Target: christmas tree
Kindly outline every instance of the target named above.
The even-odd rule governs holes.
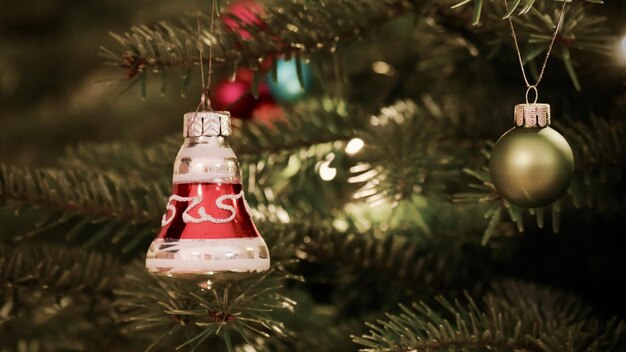
[[[293,0],[152,1],[4,2],[0,16],[0,145],[0,351],[598,351],[626,351],[626,251],[625,228],[626,104],[626,3],[620,1],[570,0],[560,23],[562,0],[434,0]],[[242,183],[252,216],[271,253],[271,269],[207,284],[151,275],[145,268],[146,251],[159,231],[172,187],[172,164],[181,144],[182,114],[195,111],[209,70],[211,107],[232,112],[233,131],[229,140],[239,159]],[[560,182],[567,194],[537,208],[524,208],[507,194],[509,175],[495,187],[488,167],[495,142],[513,126],[514,108],[527,93],[509,20],[513,24],[530,87],[541,77],[546,51],[552,51],[538,91],[539,103],[551,103],[551,125],[571,145],[575,165],[571,182]],[[543,180],[540,174],[515,181],[532,187]],[[567,173],[566,166],[552,163],[541,167]],[[515,175],[520,164],[504,168]]]

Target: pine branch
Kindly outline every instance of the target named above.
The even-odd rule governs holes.
[[[589,308],[573,295],[547,289],[533,285],[514,282],[505,282],[483,297],[483,304],[479,305],[468,294],[466,304],[456,301],[452,302],[442,297],[437,298],[441,306],[433,308],[422,302],[413,304],[411,308],[400,305],[401,315],[387,314],[387,321],[379,321],[375,324],[368,323],[371,334],[352,338],[356,343],[364,347],[361,351],[448,351],[452,349],[470,350],[525,351],[603,351],[624,349],[626,341],[626,327],[623,321],[615,320],[603,321],[592,316]]]
[[[589,124],[578,121],[566,121],[566,123],[557,123],[556,126],[568,140],[574,151],[576,164],[576,174],[568,192],[572,197],[573,204],[577,207],[588,207],[604,213],[615,213],[621,209],[624,202],[624,195],[618,191],[623,178],[623,174],[626,167],[626,122],[619,120],[609,120],[593,116]]]
[[[334,209],[338,209],[350,199],[349,193],[352,187],[345,187],[346,172],[339,171],[332,180],[325,180],[320,177],[320,164],[326,163],[339,170],[350,167],[346,159],[344,149],[347,142],[363,124],[361,115],[357,113],[350,114],[340,113],[338,109],[323,111],[316,100],[309,105],[309,114],[305,117],[303,113],[290,113],[289,121],[282,121],[275,124],[270,128],[262,124],[245,124],[233,138],[233,146],[241,161],[244,185],[253,198],[249,200],[252,205],[263,207],[278,207],[286,210],[293,217],[306,214],[329,215]]]
[[[177,135],[165,137],[161,141],[148,146],[144,146],[133,143],[83,144],[67,148],[65,154],[60,160],[60,164],[63,168],[71,170],[82,170],[89,173],[108,174],[113,174],[129,182],[138,184],[147,180],[168,186],[171,180],[172,164],[183,139]]]
[[[590,14],[581,1],[567,9],[567,13],[555,44],[554,55],[562,60],[572,83],[579,92],[582,88],[575,68],[576,63],[571,53],[572,50],[583,50],[609,57],[612,53],[612,44],[616,40],[608,26],[606,18]],[[530,33],[527,37],[528,49],[524,56],[524,61],[533,61],[542,53],[546,52],[552,39],[552,35],[547,33],[553,31],[556,26],[558,16],[554,4],[561,6],[556,2],[543,2],[532,8],[530,17],[527,21],[517,20],[525,32]],[[555,14],[550,17],[550,13]]]
[[[245,162],[258,162],[272,156],[283,155],[288,152],[297,155],[302,150],[320,145],[349,140],[354,134],[354,130],[364,128],[365,123],[361,117],[364,113],[357,111],[345,112],[342,103],[331,103],[331,107],[322,108],[323,102],[315,98],[306,102],[303,110],[293,110],[285,106],[289,120],[278,120],[269,125],[263,122],[242,122],[236,119],[231,120],[234,126],[233,136],[228,139],[239,159]],[[160,141],[146,147],[134,143],[92,144],[83,144],[67,149],[61,163],[69,169],[79,169],[92,172],[113,173],[123,177],[157,179],[164,173],[171,173],[171,167],[176,153],[182,144],[183,138],[179,134],[165,137]]]
[[[544,6],[545,3],[541,2],[535,6],[536,0],[527,0],[523,2],[520,0],[507,0],[509,11],[503,15],[505,19],[516,14],[519,15],[524,15],[534,10],[537,6],[539,7]],[[485,2],[482,0],[461,0],[452,6],[452,8],[458,8],[470,3],[471,1],[474,5],[473,10],[472,23],[475,25],[479,24],[481,19]],[[604,0],[584,0],[590,3],[597,4],[602,4]],[[497,7],[502,8],[502,4],[498,4]],[[582,1],[578,2],[582,4]]]
[[[6,293],[15,287],[21,287],[48,290],[57,294],[62,293],[80,292],[88,294],[101,294],[111,292],[114,283],[121,271],[120,264],[109,255],[77,249],[55,246],[49,244],[41,245],[28,244],[15,247],[0,246],[0,292],[4,291]]]
[[[132,267],[123,278],[115,291],[120,317],[120,322],[126,324],[128,336],[135,335],[137,331],[142,331],[152,337],[161,334],[162,338],[150,342],[154,343],[145,350],[152,350],[158,346],[185,347],[195,350],[201,346],[207,346],[209,340],[215,346],[215,337],[220,337],[227,346],[241,342],[252,341],[258,338],[265,339],[271,336],[285,337],[288,333],[282,323],[272,318],[272,312],[279,310],[292,310],[296,303],[281,293],[285,278],[290,276],[274,269],[261,274],[250,274],[239,279],[214,282],[207,280],[203,289],[195,282],[157,278],[148,274],[140,263]]]
[[[471,239],[463,238],[450,238],[443,236],[431,238],[423,242],[397,234],[388,233],[382,234],[352,230],[340,232],[322,224],[308,225],[302,223],[283,226],[295,235],[296,253],[301,259],[313,262],[340,264],[345,273],[365,274],[371,277],[377,274],[383,281],[393,280],[413,283],[418,282],[427,287],[457,287],[471,284],[490,274],[490,255],[488,250],[478,247],[470,249]]]
[[[10,168],[3,166],[0,170],[0,195],[5,207],[8,206],[18,208],[25,205],[30,206],[44,206],[70,215],[77,214],[93,219],[98,219],[104,217],[110,217],[123,221],[138,223],[153,221],[156,215],[160,213],[160,206],[164,197],[162,191],[152,185],[148,184],[142,188],[138,187],[134,188],[126,187],[125,180],[105,174],[90,174],[83,171],[44,169],[32,169]],[[158,190],[155,195],[154,190]]]
[[[485,28],[499,35],[499,39],[491,42],[500,48],[501,44],[509,47],[513,45],[507,23],[502,20],[511,16],[517,28],[517,35],[521,45],[523,61],[527,64],[535,65],[536,59],[543,60],[540,56],[548,50],[560,12],[563,4],[558,1],[548,1],[536,2],[532,0],[523,2],[509,0],[509,13],[505,11],[504,0],[485,3],[485,12],[488,19]],[[567,6],[562,26],[556,39],[553,55],[562,61],[575,88],[580,92],[581,86],[576,69],[577,64],[572,54],[572,50],[582,50],[606,56],[612,55],[615,38],[608,24],[606,17],[592,14],[585,2],[578,1]],[[474,17],[473,24],[477,25],[480,20],[484,0],[474,0]],[[602,0],[585,0],[590,3],[601,4]],[[452,7],[456,8],[471,1],[467,0]],[[516,9],[520,9],[518,15],[513,15]]]
[[[354,134],[354,130],[362,129],[366,124],[363,118],[364,112],[358,110],[346,112],[342,103],[332,103],[330,107],[323,108],[324,102],[320,99],[315,98],[305,102],[306,106],[298,110],[287,109],[288,120],[277,120],[269,126],[261,122],[255,123],[244,123],[236,130],[232,140],[233,147],[239,157],[244,159],[258,155],[268,155],[288,151],[294,152],[317,145],[349,140]]]
[[[133,234],[122,250],[128,251],[153,234],[162,213],[162,206],[166,200],[165,191],[155,183],[143,182],[135,185],[127,183],[125,179],[116,175],[89,172],[85,170],[65,170],[8,168],[3,165],[0,169],[0,199],[4,208],[18,209],[27,208],[39,208],[43,216],[35,231],[46,231],[65,224],[71,224],[71,229],[66,232],[66,239],[72,239],[81,234],[88,233],[87,245],[92,246],[106,238],[115,243]],[[102,224],[95,230],[89,227],[93,224]]]
[[[217,21],[214,36],[204,30],[199,41],[194,18],[185,18],[179,26],[163,21],[153,26],[135,26],[122,35],[111,34],[124,49],[121,55],[102,47],[101,52],[112,64],[128,70],[128,77],[142,76],[151,71],[161,72],[172,69],[181,70],[183,79],[187,79],[192,68],[199,63],[199,45],[213,45],[213,56],[215,64],[228,65],[231,72],[235,72],[240,64],[246,65],[255,71],[259,69],[259,64],[265,57],[295,56],[298,60],[320,50],[334,51],[338,42],[358,38],[390,19],[417,9],[417,3],[401,0],[374,1],[369,0],[333,0],[321,6],[311,6],[305,2],[280,1],[265,9],[259,21],[246,21],[226,12],[221,16],[237,24],[237,30],[232,30]]]
[[[364,199],[372,205],[385,203],[395,207],[402,201],[421,194],[431,195],[436,194],[442,195],[448,181],[457,177],[463,152],[468,146],[454,138],[454,143],[449,142],[452,136],[448,135],[446,128],[448,121],[440,116],[433,115],[410,100],[404,100],[383,108],[380,113],[370,118],[370,125],[356,135],[364,140],[364,150],[356,156],[357,164],[351,168],[353,173],[348,182],[359,184],[361,188],[353,195],[357,199]]]
[[[318,314],[311,314],[320,307],[306,307],[310,309],[300,311],[301,316],[297,316],[302,301],[298,300],[298,305],[296,308],[296,317],[300,320],[297,322],[300,326],[304,320],[308,323],[305,329],[298,330],[292,339],[284,340],[267,340],[268,343],[255,347],[259,351],[283,351],[287,352],[296,351],[316,351],[322,349],[326,352],[342,352],[354,350],[354,345],[350,338],[350,334],[356,331],[366,331],[362,328],[363,322],[361,317],[350,319],[346,322],[338,322],[336,317],[321,316]],[[323,341],[323,347],[320,342]]]
[[[49,292],[24,288],[16,288],[13,295],[0,299],[0,351],[112,351],[137,351],[137,346],[133,339],[127,339],[119,333],[112,316],[112,306],[109,298],[103,295],[88,295],[74,294],[67,296],[53,295]]]
[[[114,285],[122,271],[120,263],[109,255],[75,248],[70,248],[49,244],[22,244],[16,247],[0,246],[0,351],[45,350],[92,350],[108,346],[113,350],[117,344],[124,343],[117,334],[111,314],[110,298]]]

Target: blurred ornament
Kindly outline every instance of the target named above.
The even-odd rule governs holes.
[[[549,104],[518,104],[515,108],[515,127],[506,132],[497,142],[492,152],[490,162],[490,173],[494,185],[504,198],[515,205],[531,208],[543,207],[559,199],[566,191],[572,179],[574,168],[574,156],[570,146],[563,136],[550,127],[550,108]]]
[[[301,99],[310,89],[312,81],[310,66],[307,64],[301,61],[301,67],[302,83],[298,77],[298,73],[296,59],[286,60],[282,59],[278,59],[276,65],[277,81],[273,81],[272,72],[268,73],[267,80],[272,96],[280,102],[292,103]]]
[[[285,115],[283,110],[280,105],[279,105],[271,99],[264,99],[257,104],[252,112],[252,119],[255,121],[259,121],[269,126],[271,126],[275,121],[279,120],[284,119]]]
[[[222,19],[225,26],[232,31],[238,33],[242,38],[246,40],[252,37],[249,30],[257,29],[259,28],[264,29],[268,28],[266,24],[261,18],[265,11],[263,5],[253,0],[240,0],[232,2],[227,8],[225,12],[222,16]]]
[[[235,118],[248,119],[252,117],[253,113],[260,101],[271,100],[269,88],[265,82],[259,82],[259,99],[254,99],[251,90],[254,73],[250,69],[244,68],[240,68],[237,72],[233,81],[229,81],[228,79],[224,79],[216,83],[211,91],[211,103],[214,108],[218,110],[229,110]]]
[[[201,111],[184,114],[184,142],[174,162],[173,190],[161,222],[162,228],[147,252],[146,267],[151,273],[175,278],[206,279],[215,279],[235,273],[259,272],[268,270],[270,264],[269,251],[251,219],[240,181],[240,173],[237,158],[225,139],[231,134],[230,114],[226,112]]]

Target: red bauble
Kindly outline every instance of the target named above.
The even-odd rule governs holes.
[[[246,27],[251,26],[265,29],[268,27],[261,18],[264,13],[264,7],[256,1],[250,0],[240,0],[235,2],[228,6],[222,18],[225,26],[232,31],[237,33],[245,40],[250,39],[252,36]]]
[[[213,109],[220,110],[227,110],[232,113],[233,117],[246,118],[250,116],[254,103],[254,99],[250,91],[250,87],[246,82],[240,81],[229,82],[228,80],[224,80],[217,83],[211,91],[211,104]]]
[[[211,105],[213,109],[230,111],[233,117],[243,119],[250,119],[259,103],[269,99],[273,101],[271,95],[269,88],[266,82],[259,82],[259,99],[254,99],[251,89],[254,72],[247,68],[240,68],[237,72],[235,78],[232,82],[225,78],[216,83],[211,91]]]

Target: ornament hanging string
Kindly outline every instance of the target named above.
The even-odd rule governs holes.
[[[556,28],[550,43],[537,80],[535,84],[530,84],[525,71],[524,64],[511,14],[508,19],[511,30],[523,78],[525,82],[527,89],[525,97],[526,99],[526,104],[529,104],[529,93],[533,90],[535,97],[533,103],[534,105],[538,99],[538,87],[544,75],[551,52],[564,18],[566,7],[569,0],[563,0],[563,5],[557,21]],[[503,0],[505,5],[505,9],[508,14],[509,11],[507,0]]]
[[[210,100],[210,88],[212,73],[212,61],[213,45],[212,41],[214,36],[214,18],[216,6],[215,0],[211,0],[211,10],[209,27],[209,33],[210,37],[209,40],[208,71],[205,80],[204,67],[204,60],[203,49],[202,34],[200,20],[200,12],[198,11],[196,15],[196,20],[198,36],[199,52],[199,56],[200,76],[202,87],[202,92],[200,102],[196,110],[196,112],[202,109],[202,111],[212,111]]]

